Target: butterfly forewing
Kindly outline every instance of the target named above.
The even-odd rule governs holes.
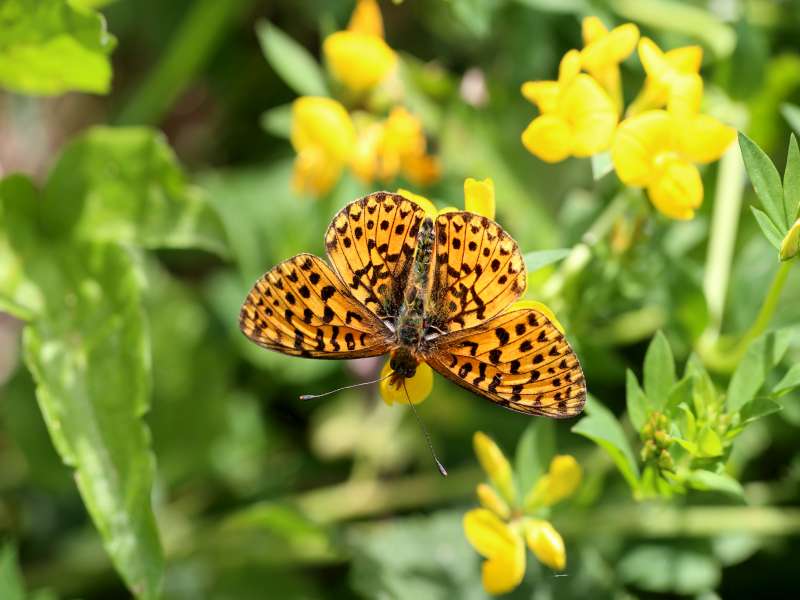
[[[559,418],[574,416],[582,410],[586,395],[585,380],[578,359],[563,335],[544,314],[533,309],[524,308],[504,313],[472,329],[442,336],[436,339],[425,359],[435,369],[459,385],[486,397],[512,410],[524,413]]]
[[[435,220],[435,269],[429,304],[429,310],[433,324],[439,330],[446,332],[457,331],[478,325],[504,310],[524,292],[526,281],[526,270],[516,242],[494,222],[484,217],[468,212],[453,212],[440,215]]]
[[[391,333],[376,316],[355,300],[336,275],[323,260],[310,254],[301,254],[280,264],[268,272],[254,285],[243,304],[240,314],[240,328],[246,336],[261,346],[287,354],[320,358],[352,358],[381,355],[389,350]]]
[[[355,298],[380,317],[386,319],[397,315],[409,275],[416,246],[416,238],[425,213],[418,205],[399,195],[385,192],[377,192],[347,205],[334,218],[325,236],[326,248],[329,257],[336,270]]]

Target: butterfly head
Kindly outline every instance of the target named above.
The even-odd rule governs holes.
[[[393,373],[390,379],[390,383],[398,387],[402,382],[402,380],[410,378],[415,375],[417,366],[419,362],[408,348],[400,347],[392,353],[390,361],[390,367]]]

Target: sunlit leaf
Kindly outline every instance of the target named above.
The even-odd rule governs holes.
[[[771,245],[780,250],[783,241],[783,237],[777,227],[763,211],[751,205],[751,209],[761,230]]]
[[[107,32],[105,19],[98,13],[65,0],[39,0],[32,2],[25,0],[0,0],[0,85],[17,92],[39,95],[54,95],[72,91],[108,93],[111,81],[111,67],[109,56],[116,43],[115,38]]]
[[[528,272],[531,273],[566,258],[570,253],[572,249],[566,248],[557,249],[536,251],[527,253],[523,257]]]
[[[288,139],[290,135],[292,119],[292,108],[290,103],[272,108],[262,113],[260,120],[261,127],[267,132],[277,137]]]
[[[692,470],[689,476],[689,483],[692,488],[703,491],[715,491],[727,494],[738,498],[742,498],[744,494],[741,484],[735,479],[729,475],[722,473],[717,473],[706,470]]]
[[[776,386],[772,391],[772,394],[778,396],[785,394],[800,386],[800,364],[794,364]]]
[[[637,431],[641,430],[645,423],[649,412],[648,400],[640,386],[636,377],[632,371],[627,370],[626,375],[626,403],[628,414],[631,423]]]
[[[675,363],[669,343],[663,333],[658,331],[653,339],[646,352],[644,364],[644,391],[655,409],[662,409],[666,403],[669,393],[676,381]]]
[[[794,104],[784,103],[781,107],[781,111],[784,117],[794,131],[800,136],[800,107]]]
[[[747,172],[753,187],[767,215],[780,231],[788,231],[789,223],[784,207],[782,185],[780,175],[771,160],[762,149],[744,134],[739,132],[739,144]]]
[[[256,26],[256,31],[265,57],[277,74],[296,92],[301,95],[314,96],[327,96],[328,92],[323,73],[319,65],[304,47],[274,25],[266,21],[259,21]]]
[[[800,217],[800,148],[794,134],[791,134],[789,144],[783,182],[784,206],[789,224],[793,224],[796,219]]]

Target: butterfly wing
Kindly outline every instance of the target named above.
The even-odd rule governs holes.
[[[325,236],[327,253],[339,276],[355,298],[382,319],[390,319],[398,314],[414,256],[417,235],[425,213],[418,205],[399,195],[386,192],[377,192],[347,205],[334,218]]]
[[[473,327],[494,316],[510,306],[524,292],[526,285],[526,269],[517,244],[498,224],[485,217],[467,212],[453,212],[440,215],[435,220],[435,267],[429,303],[426,309],[431,324],[440,331],[451,332]]]
[[[321,259],[310,254],[300,254],[278,265],[264,275],[250,291],[240,311],[240,328],[247,337],[261,346],[287,354],[318,358],[353,358],[382,355],[392,347],[392,334],[383,323],[356,301],[329,266]]]
[[[476,327],[440,336],[432,341],[424,357],[433,368],[459,385],[512,410],[526,414],[562,418],[574,416],[581,412],[586,398],[585,379],[578,359],[563,335],[542,312],[530,308],[521,308],[503,313]]]

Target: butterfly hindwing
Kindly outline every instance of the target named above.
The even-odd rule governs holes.
[[[503,311],[524,292],[526,284],[526,269],[516,242],[496,223],[485,217],[467,212],[452,212],[439,215],[435,222],[435,269],[429,304],[432,324],[438,329],[445,332],[451,332],[473,327]]]
[[[412,265],[420,225],[425,215],[424,210],[414,203],[399,195],[386,192],[377,192],[345,206],[334,218],[325,236],[327,253],[334,267],[352,295],[383,320],[397,315]]]
[[[390,333],[379,319],[353,298],[324,260],[310,254],[300,254],[280,264],[269,271],[254,285],[243,304],[240,314],[240,328],[247,337],[261,346],[287,354],[320,358],[354,358],[384,354],[390,347],[389,339]]]
[[[561,418],[574,416],[582,410],[586,395],[585,381],[579,361],[562,333],[543,313],[531,308],[522,308],[504,313],[475,328],[441,336],[435,340],[425,359],[433,368],[456,383],[514,411],[530,414]]]

